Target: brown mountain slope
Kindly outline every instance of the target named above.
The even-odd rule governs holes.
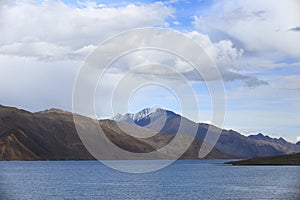
[[[141,135],[145,136],[154,135],[146,138],[140,138],[140,140],[148,144],[155,149],[158,150],[162,148],[169,143],[174,139],[175,135],[167,134],[160,133],[156,134],[148,129],[137,126],[132,124],[124,123],[116,123],[115,121],[107,120],[103,120],[99,122],[105,127],[108,127],[119,134],[124,134],[123,130],[132,135]],[[184,154],[179,159],[198,159],[198,154],[202,144],[202,142],[196,138],[194,138],[191,145],[187,149]],[[204,158],[209,159],[228,159],[233,157],[238,158],[235,156],[225,154],[214,147],[213,150]],[[174,146],[174,149],[171,148],[170,150],[176,152],[177,148],[181,149],[188,144],[188,137],[192,137],[182,133],[182,139],[179,145],[182,146]]]
[[[18,109],[9,107],[0,106],[0,160],[70,160],[95,159],[85,148],[77,134],[72,113],[65,112],[57,109],[53,109],[41,112],[33,113]],[[88,132],[91,127],[99,122],[103,130],[112,143],[129,152],[142,153],[152,152],[166,145],[175,136],[162,134],[158,134],[147,139],[139,139],[125,133],[117,126],[116,122],[109,120],[96,121],[85,117],[80,118],[79,126]],[[184,159],[197,159],[198,151],[201,145],[200,140],[194,140],[193,143],[181,158]],[[215,149],[206,158],[233,158]],[[109,152],[104,155],[99,156],[104,159],[131,159],[122,157],[114,152]],[[144,132],[150,135],[149,130],[139,127],[139,128],[132,126],[126,125],[133,133]]]

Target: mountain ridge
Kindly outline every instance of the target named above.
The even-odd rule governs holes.
[[[128,122],[120,122],[108,120],[97,120],[82,116],[80,117],[79,126],[85,130],[89,130],[96,123],[100,125],[109,139],[117,146],[130,152],[144,153],[155,151],[170,143],[179,129],[180,122],[182,123],[181,132],[184,137],[192,137],[189,131],[196,130],[196,136],[189,147],[180,159],[198,159],[198,152],[202,145],[203,138],[206,136],[208,130],[214,134],[221,131],[221,134],[214,149],[206,158],[248,158],[286,154],[290,154],[300,152],[300,145],[293,144],[286,141],[282,138],[277,139],[259,134],[246,137],[235,131],[222,129],[210,124],[200,123],[196,123],[171,111],[155,108],[157,109],[144,109],[135,119]],[[32,113],[25,110],[10,107],[0,106],[0,160],[38,160],[95,159],[86,149],[83,144],[76,131],[73,117],[73,113],[64,111],[59,109],[50,109],[43,111]],[[102,159],[123,159],[118,155],[108,155]],[[120,120],[122,115],[118,115]]]
[[[11,107],[0,106],[0,160],[94,160],[95,158],[84,146],[76,130],[72,113],[53,109],[49,111],[32,113],[27,111]],[[109,120],[97,120],[82,116],[79,116],[78,126],[89,133],[89,130],[94,127],[100,125],[106,136],[112,143],[126,151],[136,153],[146,153],[155,151],[168,144],[173,138],[173,136],[160,133],[156,134],[141,127],[138,128],[130,126],[125,126],[130,130],[135,130],[135,132],[145,132],[146,136],[149,134],[155,135],[149,138],[136,138],[131,135],[126,134],[117,124],[117,122]],[[202,144],[201,140],[195,139],[186,151],[181,155],[180,159],[198,159],[198,151]],[[97,155],[97,159],[109,160],[134,159],[134,157],[124,157],[114,152],[102,152],[105,154]],[[223,158],[221,159],[236,158],[235,156],[225,154],[214,148],[206,157],[208,159]],[[155,159],[167,158],[158,156],[152,158]],[[104,141],[103,135],[99,138]],[[172,157],[167,155],[170,160]]]
[[[127,117],[134,116],[134,114],[125,113],[123,118],[119,113],[118,118],[112,118],[121,123],[125,122],[130,123],[153,130],[158,132],[162,132],[168,134],[176,134],[179,129],[180,122],[184,128],[180,130],[188,134],[195,134],[190,132],[191,128],[197,131],[196,137],[201,140],[204,139],[208,131],[211,134],[216,134],[221,133],[219,138],[215,147],[221,151],[227,154],[250,158],[254,157],[263,156],[272,156],[284,154],[290,154],[300,152],[299,145],[294,144],[286,141],[282,138],[277,139],[266,136],[261,135],[263,134],[258,134],[258,137],[253,135],[248,137],[241,134],[236,131],[232,130],[221,129],[211,124],[199,123],[194,122],[171,111],[160,111],[163,109],[160,109],[159,112],[153,113],[153,112],[148,115],[144,119],[139,119],[138,122]],[[140,121],[144,121],[148,123],[140,123]],[[159,113],[164,113],[160,115]]]

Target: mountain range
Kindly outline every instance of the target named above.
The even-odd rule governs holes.
[[[277,139],[266,136],[260,133],[256,135],[245,136],[233,130],[229,130],[221,129],[212,125],[203,123],[196,123],[171,111],[158,108],[147,108],[134,114],[127,113],[123,115],[119,114],[112,118],[114,120],[120,123],[130,123],[159,132],[167,134],[176,134],[181,123],[180,131],[186,134],[193,134],[193,130],[197,130],[196,138],[202,141],[205,137],[209,130],[211,135],[218,132],[222,132],[215,146],[219,150],[224,153],[235,156],[248,158],[266,156],[271,156],[285,154],[290,154],[300,152],[299,145],[288,142],[282,138]]]
[[[52,109],[40,112],[33,113],[19,109],[10,107],[0,106],[0,160],[88,160],[95,159],[85,147],[82,142],[77,133],[73,118],[73,113],[63,111],[56,109]],[[88,133],[92,127],[99,124],[104,132],[106,137],[117,146],[127,151],[135,153],[147,153],[155,151],[168,144],[174,137],[174,135],[166,134],[156,134],[152,131],[132,124],[120,124],[111,120],[97,120],[82,116],[81,115],[78,124],[82,129]],[[179,159],[197,159],[199,150],[202,144],[201,141],[195,138],[190,146]],[[223,159],[235,157],[234,156],[225,154],[214,148],[206,157],[208,159],[222,158]],[[120,159],[131,159],[129,156],[125,158],[114,152],[103,152],[98,158],[111,160]],[[137,138],[127,134],[123,130],[135,134],[149,134],[154,136],[147,138]],[[160,159],[160,157],[155,157],[152,159]],[[169,158],[172,159],[171,155]]]
[[[84,116],[80,116],[78,123],[81,129],[88,133],[95,125],[100,125],[106,136],[109,140],[117,146],[127,151],[135,153],[146,153],[153,152],[162,148],[170,143],[175,136],[178,130],[179,122],[184,123],[182,137],[191,138],[190,131],[196,128],[197,134],[190,145],[179,159],[198,159],[198,152],[202,145],[205,135],[209,127],[213,126],[213,129],[209,129],[211,131],[221,130],[221,135],[216,145],[212,150],[205,158],[210,159],[247,158],[262,156],[270,156],[300,152],[300,145],[293,144],[286,141],[282,138],[276,139],[260,134],[247,137],[233,130],[222,130],[215,126],[203,123],[196,123],[171,111],[166,110],[159,108],[148,108],[134,114],[119,114],[111,119],[98,120],[89,118]],[[12,107],[0,106],[0,160],[88,160],[95,159],[85,147],[77,133],[72,113],[56,109],[52,109],[34,113]],[[96,158],[107,159],[135,159],[128,157],[124,158],[115,152],[105,152]],[[172,149],[170,149],[170,158],[172,158]],[[152,159],[160,159],[160,157],[155,157]],[[184,142],[189,140],[182,139],[184,145]],[[100,137],[100,140],[105,139]]]

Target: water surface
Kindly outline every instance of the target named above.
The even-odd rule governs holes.
[[[300,167],[294,166],[235,166],[223,165],[224,160],[200,160],[196,161],[177,161],[168,167],[158,171],[144,174],[132,174],[120,172],[109,168],[101,164],[97,161],[66,161],[0,162],[0,179],[1,177],[0,190],[2,199],[292,199],[299,199],[300,195]],[[138,164],[141,167],[151,164],[151,161],[112,161],[128,167]]]

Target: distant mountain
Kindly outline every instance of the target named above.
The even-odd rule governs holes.
[[[0,160],[86,160],[95,159],[86,149],[77,134],[73,118],[73,114],[71,113],[56,109],[52,109],[40,112],[33,113],[10,107],[0,106]],[[174,135],[166,134],[156,134],[150,130],[130,124],[118,124],[114,121],[108,120],[103,120],[97,121],[80,115],[79,126],[88,133],[91,128],[100,125],[106,136],[113,143],[119,147],[127,151],[137,153],[145,153],[152,152],[168,144],[174,137]],[[202,144],[201,140],[195,139],[192,144],[181,157],[181,159],[198,159],[198,152]],[[234,158],[235,156],[225,154],[214,148],[206,157],[211,159],[220,158],[224,159],[229,158]],[[108,152],[99,156],[103,159],[131,159],[122,157],[114,152]],[[156,135],[148,138],[138,138],[131,136],[136,134],[145,135]],[[129,131],[131,135],[126,134],[123,130]],[[160,157],[155,158],[160,160]]]
[[[288,142],[284,139],[281,137],[277,139],[278,138],[272,138],[266,135],[264,135],[261,133],[260,133],[256,135],[252,135],[248,136],[249,138],[254,139],[258,141],[265,141],[272,144],[276,146],[276,148],[280,148],[284,151],[288,153],[294,153],[299,152],[299,146],[295,144]]]
[[[151,125],[151,121],[152,122],[163,122],[166,115],[167,117],[174,115],[178,116],[175,113],[170,111],[155,107],[153,108],[147,108],[140,111],[134,114],[130,113],[129,113],[124,114],[126,115],[118,114],[111,119],[118,122],[124,122],[134,124],[143,127],[147,127]],[[156,126],[153,126],[152,124],[152,127],[157,127],[158,125],[157,123]]]
[[[300,141],[299,140],[296,144],[296,145],[300,145]]]
[[[298,153],[294,154],[282,155],[267,157],[260,157],[244,160],[227,162],[224,164],[241,165],[300,165],[300,153]]]
[[[249,135],[248,137],[252,139],[258,140],[269,141],[267,142],[272,142],[280,144],[291,144],[285,140],[281,137],[279,139],[275,138],[272,138],[267,135],[262,135],[264,134],[260,133],[256,135]]]
[[[187,134],[192,134],[192,130],[197,130],[197,134],[196,136],[199,140],[203,140],[209,129],[211,134],[215,134],[221,130],[221,134],[215,147],[226,154],[249,158],[261,156],[271,156],[283,154],[290,154],[300,152],[300,146],[288,142],[281,138],[279,139],[275,139],[259,134],[255,136],[251,136],[247,137],[233,130],[223,130],[213,125],[202,123],[196,123],[171,111],[158,108],[154,109],[148,108],[134,114],[127,113],[123,115],[119,114],[112,119],[122,123],[130,123],[153,130],[154,131],[169,134],[175,134],[178,132],[180,123],[181,123],[180,132]]]

